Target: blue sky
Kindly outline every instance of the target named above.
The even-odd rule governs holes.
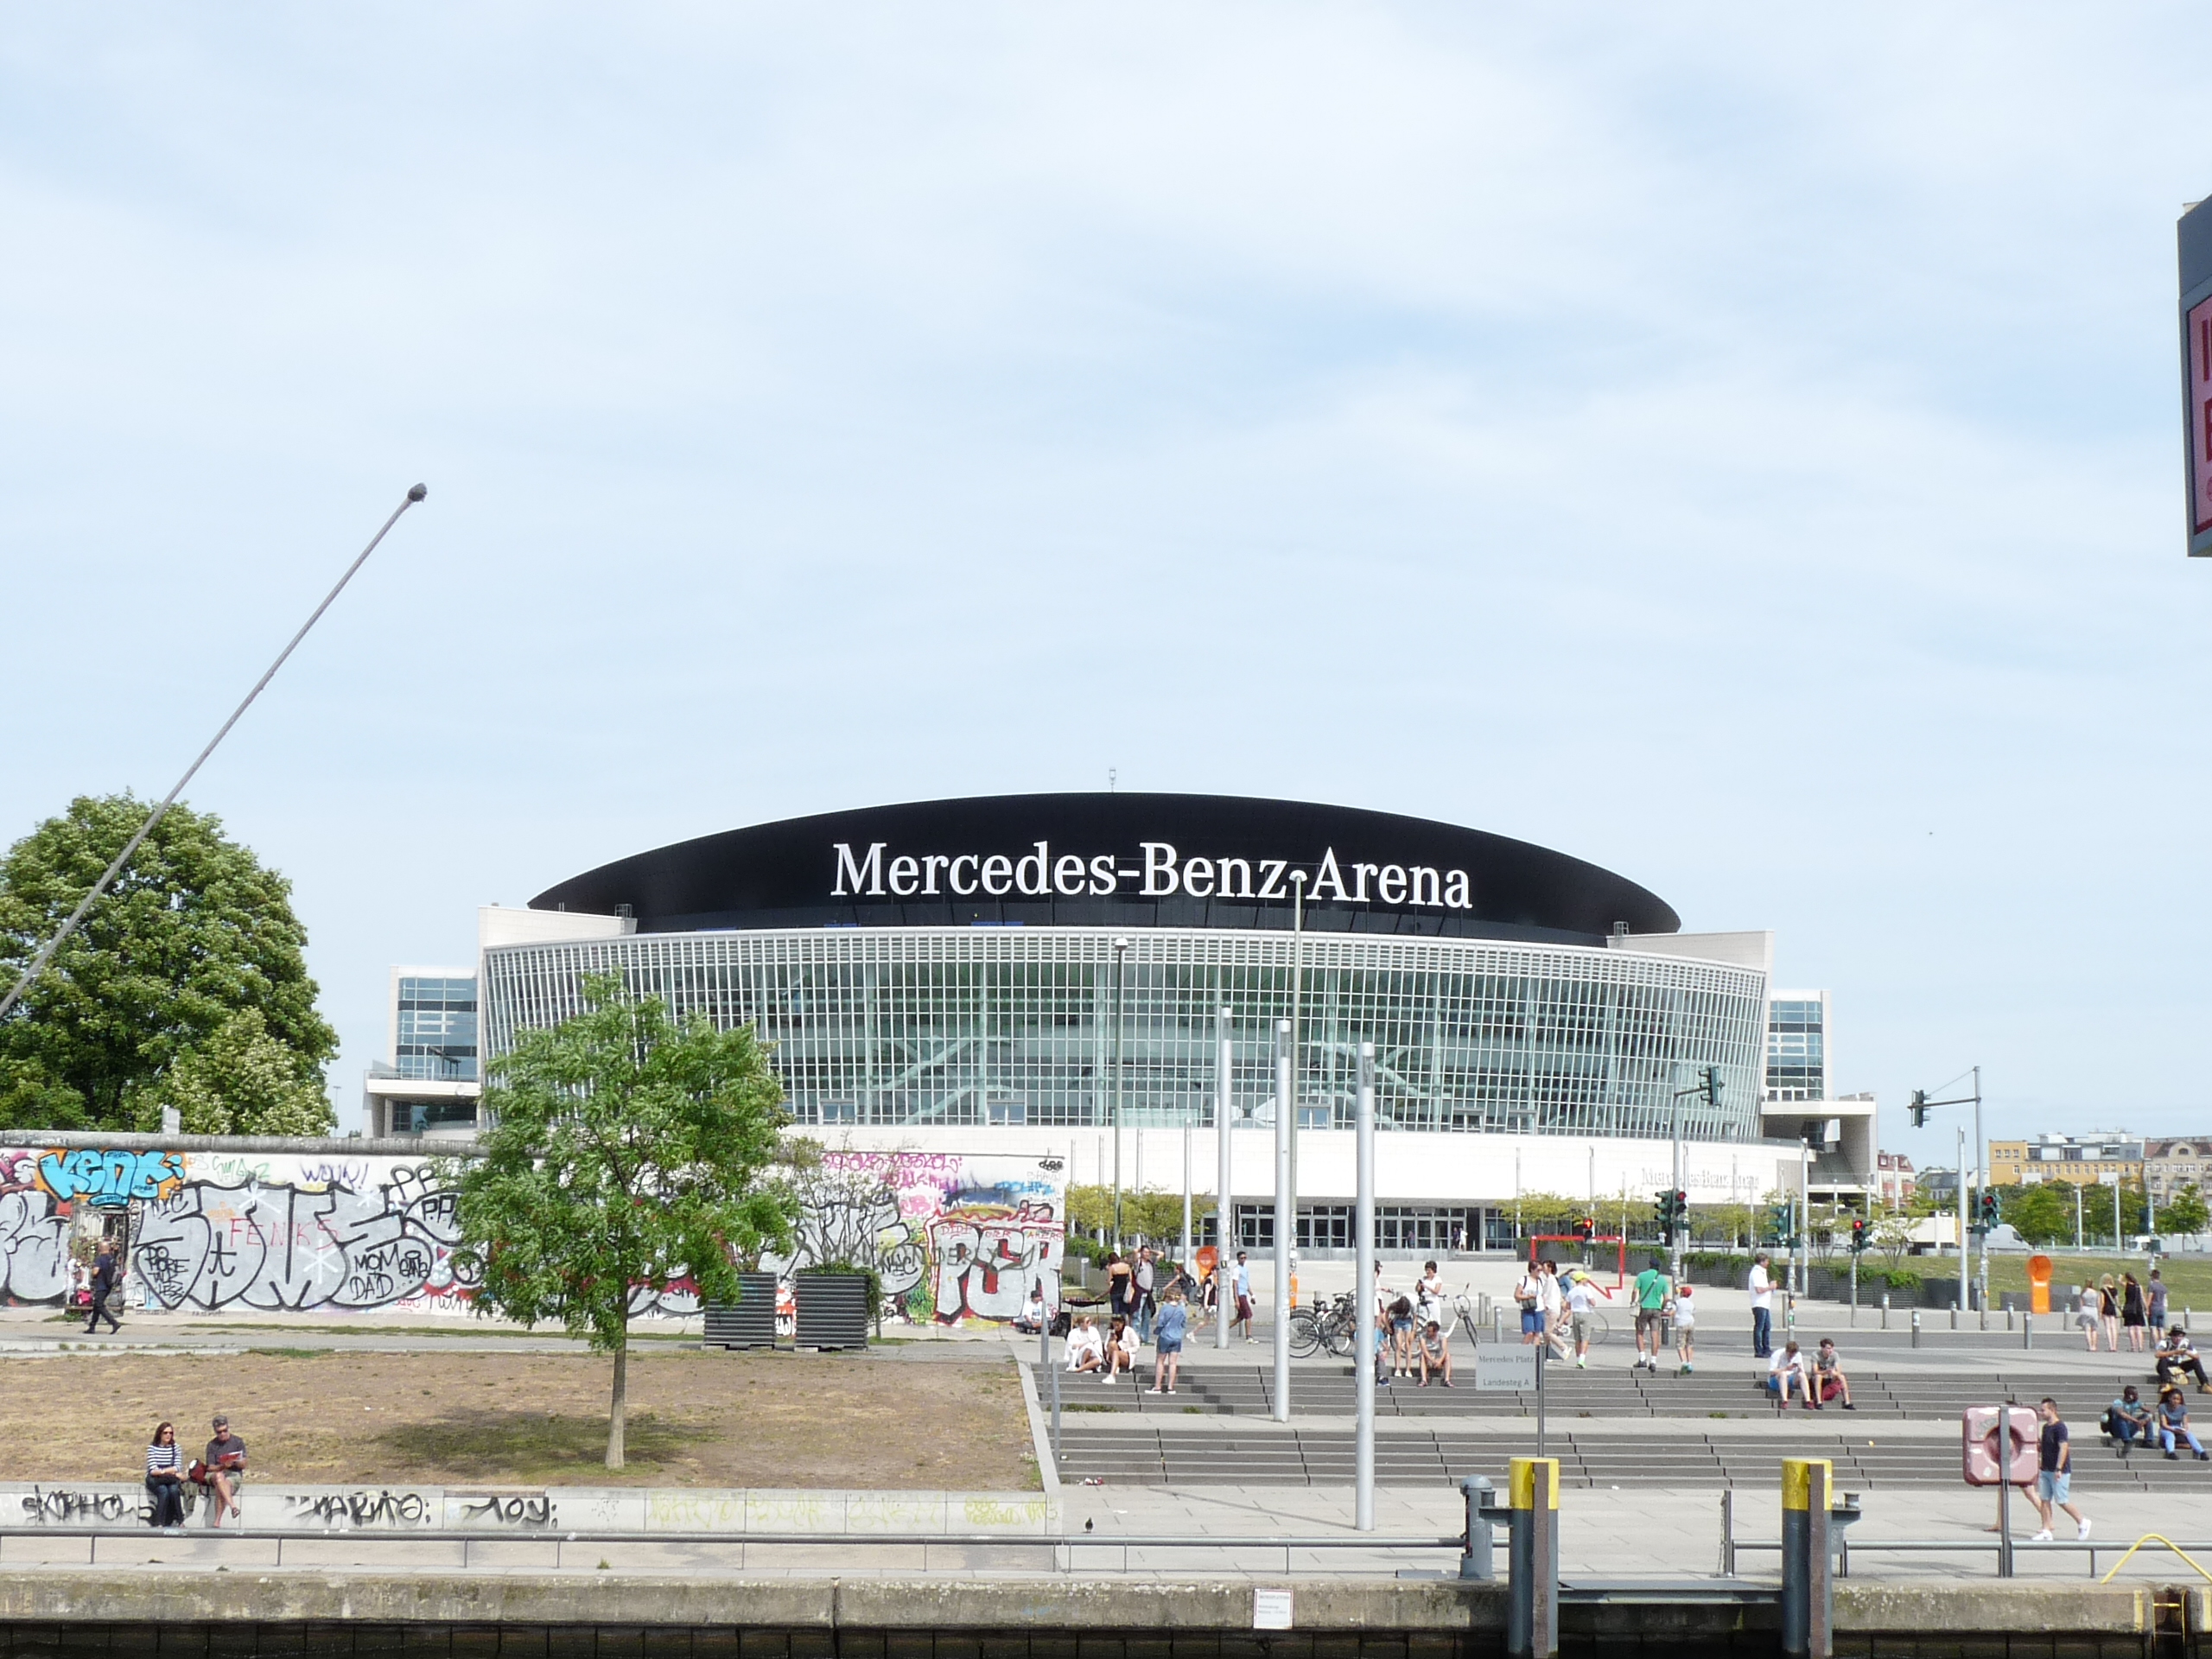
[[[1435,817],[1557,846],[1644,882],[1698,928],[1775,928],[1780,983],[1834,992],[1839,1084],[1885,1099],[1983,1065],[1992,1128],[2212,1129],[2198,1073],[2208,569],[2183,559],[2173,220],[2212,184],[2199,74],[2212,24],[2201,7],[1557,10],[1223,5],[1206,9],[388,7],[16,10],[0,40],[0,542],[10,705],[0,836],[14,837],[83,791],[163,789],[409,482],[432,488],[190,793],[292,878],[342,1052],[333,1088],[351,1124],[391,963],[467,958],[475,912],[629,851],[746,823],[881,800],[1104,785],[1317,798]],[[1885,1142],[1942,1161],[1950,1138],[1895,1113]]]

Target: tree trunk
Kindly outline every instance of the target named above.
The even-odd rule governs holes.
[[[625,1464],[625,1434],[626,1411],[626,1321],[623,1343],[614,1354],[608,1440],[605,1465],[610,1470],[621,1470]]]

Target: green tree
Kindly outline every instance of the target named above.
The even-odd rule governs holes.
[[[0,1128],[131,1129],[158,1113],[158,1092],[172,1069],[245,1009],[260,1015],[260,1038],[283,1050],[298,1088],[320,1090],[336,1035],[315,1010],[317,990],[304,965],[305,931],[291,910],[289,882],[222,832],[219,819],[174,807],[0,1027]],[[0,864],[0,974],[11,984],[143,823],[149,807],[127,795],[80,798],[13,846]]]
[[[171,1104],[179,1109],[181,1131],[196,1135],[327,1135],[334,1127],[334,1115],[320,1084],[302,1079],[293,1052],[269,1035],[264,1014],[250,1007],[233,1014],[206,1041],[184,1052],[156,1089],[143,1096],[138,1127],[149,1132],[160,1128],[160,1106]]]
[[[2185,1186],[2167,1201],[2158,1213],[2164,1231],[2179,1235],[2202,1234],[2212,1220],[2212,1216],[2196,1185],[2193,1183]]]
[[[2012,1226],[2027,1243],[2038,1246],[2071,1241],[2074,1230],[2074,1208],[2071,1191],[2056,1183],[2040,1182],[2012,1187],[1999,1187],[2001,1220]]]
[[[481,1276],[474,1307],[531,1325],[552,1319],[613,1359],[607,1467],[624,1466],[627,1329],[639,1299],[688,1275],[703,1299],[730,1302],[739,1295],[735,1262],[788,1241],[799,1206],[790,1180],[767,1173],[780,1161],[779,1130],[789,1122],[781,1086],[752,1027],[721,1032],[702,1014],[677,1025],[659,998],[629,995],[617,974],[587,976],[582,1012],[552,1028],[527,1032],[490,1069],[482,1105],[491,1122],[480,1159],[441,1173],[456,1190],[461,1262]]]

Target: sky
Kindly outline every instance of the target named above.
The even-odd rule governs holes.
[[[1993,1137],[2047,1131],[2212,1132],[2212,1098],[2186,1057],[2202,1039],[2207,564],[2183,557],[2174,219],[2212,185],[2200,72],[2212,32],[2203,7],[1772,8],[432,6],[9,8],[0,59],[0,625],[10,714],[0,744],[0,842],[93,791],[162,792],[411,483],[430,487],[188,791],[290,880],[340,1052],[330,1077],[346,1128],[382,1044],[389,966],[470,961],[476,911],[645,848],[757,821],[905,799],[1119,786],[1317,799],[1426,816],[1530,840],[1615,868],[1672,902],[1689,929],[1774,929],[1778,986],[1832,991],[1834,1086],[1880,1096],[1885,1146],[1945,1163],[1951,1135],[1905,1127],[1905,1096],[1981,1065]]]

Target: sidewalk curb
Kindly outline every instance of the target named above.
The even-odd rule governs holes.
[[[1051,1445],[1049,1430],[1029,1366],[1022,1363],[1019,1355],[1011,1355],[1019,1378],[1029,1423],[1043,1491],[1052,1514],[1057,1517],[1063,1489]]]

